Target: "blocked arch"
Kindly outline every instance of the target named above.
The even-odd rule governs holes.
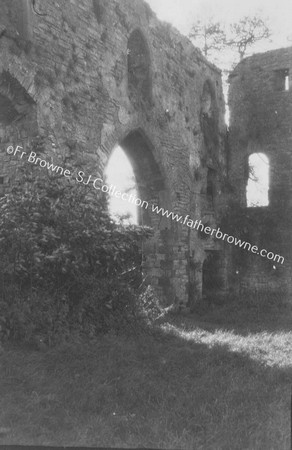
[[[200,121],[201,127],[203,134],[205,143],[208,148],[213,145],[217,143],[218,133],[218,121],[219,117],[218,108],[215,89],[211,80],[207,79],[204,83],[201,98]]]
[[[135,28],[131,33],[128,39],[127,46],[127,70],[128,92],[129,98],[133,106],[139,106],[141,102],[151,104],[152,98],[152,87],[151,64],[151,59],[149,47],[147,41],[142,32],[139,28]]]

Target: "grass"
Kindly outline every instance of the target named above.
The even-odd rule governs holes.
[[[286,309],[262,310],[260,318],[258,308],[237,308],[234,304],[215,308],[211,311],[186,317],[168,317],[160,325],[160,329],[152,334],[141,334],[136,337],[108,335],[100,337],[96,342],[65,345],[42,352],[23,348],[7,346],[0,355],[0,444],[150,447],[155,448],[225,450],[282,450],[289,449],[292,335],[289,326],[291,319]]]

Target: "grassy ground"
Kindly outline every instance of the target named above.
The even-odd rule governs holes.
[[[292,331],[290,310],[276,308],[268,310],[256,308],[240,308],[233,306],[217,307],[203,314],[194,314],[188,317],[170,318],[161,323],[159,332],[132,337],[107,335],[89,344],[68,345],[44,351],[7,347],[0,353],[0,444],[116,446],[185,449],[250,450],[284,450],[290,448],[290,401],[292,366]]]

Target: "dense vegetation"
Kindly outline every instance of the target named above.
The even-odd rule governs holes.
[[[14,187],[11,193],[0,199],[0,276],[1,340],[40,341],[50,345],[64,340],[73,335],[81,335],[94,336],[98,333],[122,327],[137,315],[137,288],[141,282],[141,240],[149,235],[151,231],[135,226],[124,226],[113,222],[109,215],[107,207],[107,198],[103,195],[99,196],[89,187],[69,181],[63,177],[51,176],[42,168],[22,166],[21,184]]]

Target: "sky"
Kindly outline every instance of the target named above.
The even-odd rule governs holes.
[[[130,162],[123,150],[118,146],[113,150],[105,171],[106,181],[109,186],[112,184],[121,192],[126,192],[133,184],[134,172]],[[126,201],[111,196],[109,199],[109,210],[114,220],[116,215],[121,216],[129,214],[131,216],[127,222],[137,224],[138,222],[138,212],[136,206]],[[131,191],[135,197],[138,197],[138,193],[134,187]]]
[[[260,51],[264,51],[281,47],[292,45],[292,0],[195,0],[146,0],[160,20],[167,21],[177,28],[181,33],[186,35],[190,32],[191,26],[198,18],[207,18],[211,17],[223,23],[236,21],[246,15],[253,15],[258,12],[264,19],[269,18],[268,23],[273,34],[271,43],[266,42],[260,46]],[[291,41],[286,40],[289,35]]]

